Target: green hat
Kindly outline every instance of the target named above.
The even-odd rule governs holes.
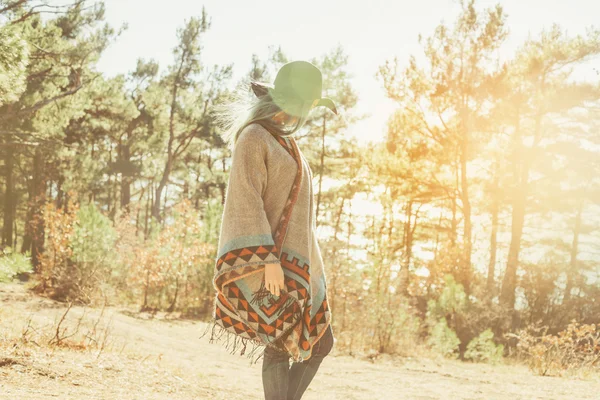
[[[257,97],[261,97],[267,94],[271,96],[274,102],[285,112],[290,115],[300,117],[307,115],[310,110],[316,106],[324,106],[328,108],[336,114],[338,113],[334,102],[330,99],[326,97],[322,97],[322,74],[318,67],[309,62],[303,61],[293,61],[282,66],[278,72],[273,85],[256,82],[252,82],[251,85],[253,91]]]

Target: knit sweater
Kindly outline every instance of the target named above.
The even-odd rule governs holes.
[[[314,345],[322,337],[331,321],[324,265],[315,231],[316,227],[311,168],[292,137],[280,136],[257,123],[244,127],[234,147],[222,219],[213,283],[216,293],[213,305],[211,343],[225,335],[228,345],[233,345],[232,355],[243,344],[240,355],[244,354],[248,341],[255,346],[247,357],[251,358],[258,349],[262,349],[258,360],[268,346],[286,353],[296,362],[309,359]],[[285,287],[277,297],[265,288],[264,276],[265,266],[269,263],[280,264],[283,270]]]

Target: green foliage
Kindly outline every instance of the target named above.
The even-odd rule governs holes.
[[[20,273],[29,273],[33,272],[29,254],[22,254],[17,252],[13,252],[11,248],[5,248],[3,251],[3,255],[0,256],[0,283],[5,282],[10,282],[14,277]]]
[[[93,202],[80,207],[77,214],[78,222],[74,229],[71,245],[73,251],[72,256],[73,261],[78,265],[81,271],[86,270],[91,274],[95,270],[103,269],[110,274],[110,267],[115,259],[114,248],[116,237],[116,232],[109,218],[102,213],[98,209]]]
[[[201,234],[201,238],[202,242],[212,244],[216,248],[218,244],[218,237],[219,229],[223,212],[223,206],[220,199],[210,199],[207,204],[203,217],[203,228]]]
[[[438,353],[448,358],[457,358],[458,354],[458,348],[460,341],[455,332],[450,328],[449,328],[445,318],[440,318],[431,328],[429,337],[427,342],[430,347]]]
[[[428,344],[437,352],[446,357],[452,358],[456,358],[458,355],[460,340],[454,330],[448,326],[447,315],[450,319],[457,313],[465,311],[466,307],[466,295],[462,284],[457,283],[452,275],[448,274],[443,278],[446,284],[442,292],[437,300],[431,299],[428,301],[427,322],[430,328],[429,333]]]
[[[428,318],[438,319],[447,315],[447,314],[464,312],[466,309],[467,301],[467,297],[462,284],[458,283],[452,275],[448,274],[444,277],[445,284],[446,283],[442,292],[437,300],[432,299],[428,301]]]
[[[379,310],[369,318],[363,315],[361,319],[364,323],[373,327],[374,333],[374,344],[381,353],[393,353],[405,356],[413,355],[415,344],[419,342],[420,320],[408,303],[405,297],[384,292],[377,293],[374,288],[370,288],[373,292],[365,303],[370,309]],[[388,304],[387,308],[380,309],[378,304]]]
[[[396,319],[397,329],[397,333],[400,335],[408,336],[412,338],[416,338],[417,334],[419,333],[421,321],[407,305],[403,304],[397,309]]]
[[[467,359],[480,362],[486,362],[494,364],[499,363],[502,359],[504,350],[504,346],[501,344],[497,344],[493,341],[494,335],[490,328],[481,333],[475,338],[469,342],[464,356]]]
[[[29,53],[26,41],[21,36],[16,29],[9,26],[0,26],[0,107],[6,102],[12,102],[17,100],[19,96],[25,88],[25,73],[29,57]]]
[[[404,303],[398,307],[396,309],[393,320],[393,329],[391,330],[390,345],[395,347],[395,352],[404,355],[411,355],[414,350],[413,348],[419,341],[419,335],[421,327],[421,321]]]
[[[61,301],[74,301],[90,304],[95,300],[98,294],[104,290],[106,283],[110,278],[116,256],[114,245],[116,236],[115,231],[110,220],[99,211],[93,203],[81,206],[69,200],[62,209],[57,209],[53,202],[47,202],[44,208],[44,221],[46,233],[45,249],[40,258],[39,276],[40,282],[36,289],[47,293],[51,298]]]

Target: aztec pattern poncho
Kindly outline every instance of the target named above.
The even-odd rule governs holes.
[[[309,359],[314,345],[325,332],[331,320],[323,262],[315,232],[316,227],[312,183],[312,170],[292,137],[280,136],[255,123],[243,129],[234,147],[225,201],[213,282],[216,293],[213,305],[211,343],[225,335],[228,347],[233,346],[232,355],[239,346],[243,355],[249,342],[254,347],[246,356],[251,359],[258,349],[262,349],[256,361],[262,356],[267,345],[287,353],[296,362]],[[284,273],[285,288],[278,297],[270,293],[264,284],[264,270],[267,263],[280,263]]]

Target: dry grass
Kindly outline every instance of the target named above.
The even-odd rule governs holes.
[[[600,372],[600,330],[594,325],[579,323],[573,320],[566,329],[555,335],[547,334],[547,327],[532,327],[517,334],[508,336],[518,339],[518,348],[519,355],[524,356],[526,362],[532,372],[544,376],[558,376],[576,378],[585,378],[592,377]]]
[[[149,315],[111,307],[103,309],[88,309],[66,305],[30,294],[20,284],[0,285],[0,399],[211,399],[243,400],[263,398],[260,363],[252,365],[243,357],[228,354],[223,347],[198,338],[207,326],[203,322],[169,319],[163,314]],[[335,345],[333,351],[322,364],[317,376],[304,396],[304,400],[366,399],[596,399],[600,384],[596,378],[587,381],[535,376],[523,365],[494,366],[454,361],[399,357],[382,354],[341,355]]]
[[[62,304],[21,291],[14,285],[5,285],[0,295],[3,306],[0,310],[0,398],[21,399],[66,398],[89,398],[134,399],[175,399],[210,398],[211,391],[199,384],[203,380],[202,373],[183,371],[176,365],[165,362],[161,353],[145,352],[135,348],[135,344],[121,333],[112,334],[115,311],[103,308],[98,310]]]

